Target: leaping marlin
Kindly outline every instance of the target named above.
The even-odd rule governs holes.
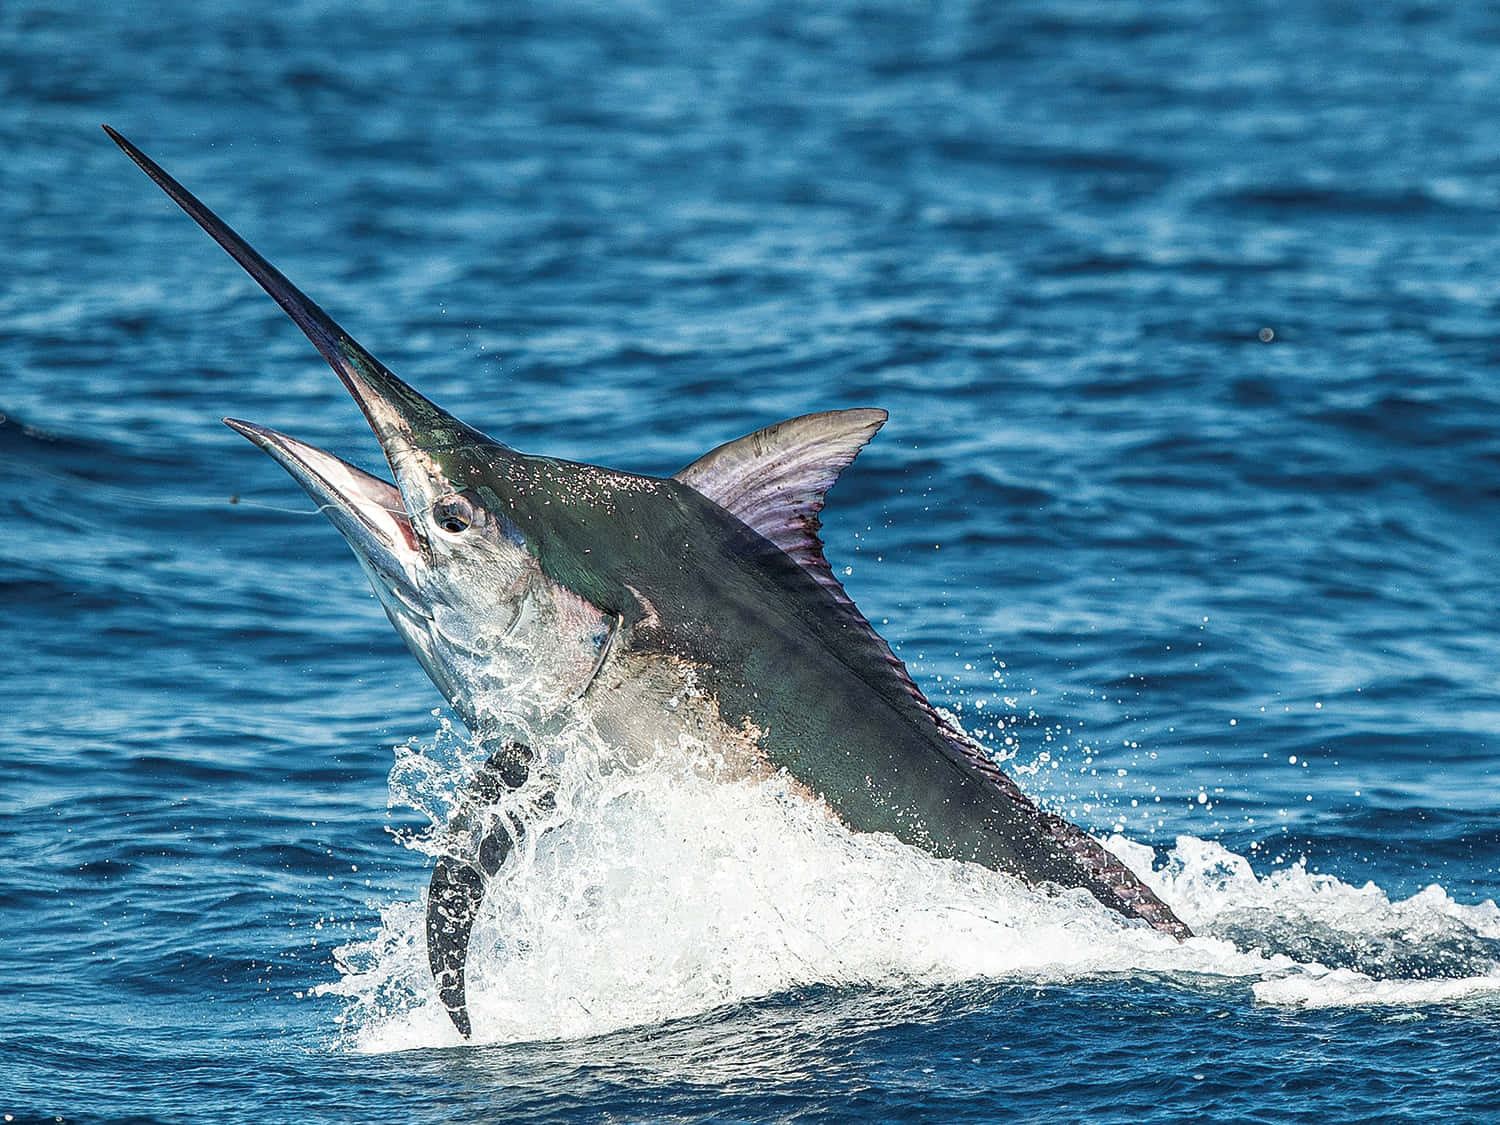
[[[982,864],[1034,883],[1085,888],[1106,906],[1183,940],[1192,933],[1121,861],[1084,831],[1029,799],[979,745],[937,712],[845,592],[826,562],[818,531],[825,493],[888,417],[882,409],[851,409],[804,415],[726,443],[667,479],[518,452],[461,422],[403,383],[205,206],[127,140],[105,125],[108,135],[275,299],[322,354],[359,405],[385,453],[395,486],[325,452],[262,425],[224,419],[288,470],[348,541],[396,629],[488,756],[432,874],[425,917],[428,954],[439,997],[461,1034],[471,1035],[464,976],[470,934],[487,883],[499,870],[523,826],[503,815],[478,832],[474,814],[527,782],[538,756],[564,723],[582,718],[623,755],[646,753],[692,726],[719,744],[743,746],[763,769],[783,770],[852,830],[889,833],[938,857]]]

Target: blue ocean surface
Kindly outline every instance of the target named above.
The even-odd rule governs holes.
[[[902,2],[197,3],[7,0],[0,10],[0,1048],[0,1112],[8,1122],[1500,1121],[1500,133],[1500,10],[1483,3]],[[271,425],[384,473],[374,440],[337,381],[283,314],[106,139],[99,123],[119,128],[202,197],[398,374],[473,425],[528,451],[667,475],[724,440],[810,410],[880,405],[891,420],[832,492],[823,531],[835,572],[923,685],[1040,800],[1111,844],[1199,934],[1182,946],[1093,904],[845,830],[777,784],[601,768],[573,821],[526,848],[485,902],[471,957],[475,1041],[460,1041],[435,997],[421,943],[432,824],[470,747],[384,616],[342,540],[278,467],[218,422],[226,414]]]

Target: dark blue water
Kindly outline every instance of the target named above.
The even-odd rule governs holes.
[[[99,5],[13,1],[0,8],[0,684],[0,1111],[24,1121],[475,1120],[1483,1120],[1500,1104],[1500,684],[1500,378],[1500,17],[1484,4],[1239,3],[803,4]],[[931,695],[1006,756],[1018,780],[1130,857],[1203,936],[1183,947],[1120,926],[1102,911],[844,832],[766,789],[635,776],[525,859],[476,932],[476,1045],[460,1046],[429,991],[420,945],[429,804],[461,744],[338,537],[280,470],[217,422],[228,413],[377,464],[358,412],[296,330],[102,135],[107,120],[159,159],[404,377],[462,417],[522,449],[667,474],[717,443],[789,415],[844,406],[883,405],[892,420],[836,488],[825,519],[829,558]]]

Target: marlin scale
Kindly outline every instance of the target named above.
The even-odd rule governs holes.
[[[668,479],[521,453],[457,420],[397,378],[206,207],[135,147],[106,126],[109,136],[276,300],[320,351],[362,409],[389,463],[394,485],[275,430],[229,418],[225,421],[280,463],[312,497],[352,547],[397,631],[488,755],[456,814],[429,886],[426,928],[429,959],[440,999],[462,1035],[471,1033],[464,985],[469,937],[485,891],[525,828],[520,819],[491,812],[502,797],[532,781],[550,739],[581,718],[625,759],[638,759],[689,729],[711,742],[743,749],[750,769],[782,770],[853,830],[889,833],[938,857],[982,864],[1036,884],[1085,889],[1107,907],[1184,940],[1191,932],[1119,859],[1079,828],[1037,805],[1004,774],[985,750],[937,713],[834,578],[817,533],[825,493],[887,418],[881,409],[840,410],[790,419],[721,446]]]

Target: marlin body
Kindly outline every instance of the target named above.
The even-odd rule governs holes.
[[[275,430],[228,418],[225,422],[274,457],[310,494],[350,544],[399,634],[488,755],[454,817],[428,890],[428,954],[439,996],[460,1033],[470,1035],[464,973],[469,937],[486,888],[525,829],[521,819],[494,811],[503,795],[526,786],[548,801],[542,770],[548,741],[580,717],[625,759],[637,759],[689,732],[743,751],[748,768],[784,771],[852,830],[889,833],[938,857],[982,864],[1037,884],[1084,888],[1106,906],[1183,940],[1191,932],[1122,862],[1078,827],[1036,806],[977,744],[937,713],[834,578],[817,535],[825,493],[887,418],[876,409],[834,411],[791,419],[721,446],[668,479],[520,453],[464,424],[398,379],[205,206],[107,125],[109,136],[277,301],[321,352],[358,403],[383,448],[395,485]]]

